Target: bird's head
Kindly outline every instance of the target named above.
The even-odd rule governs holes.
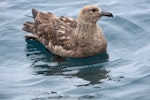
[[[92,5],[87,5],[83,7],[80,12],[78,16],[78,20],[79,22],[88,23],[95,23],[103,16],[113,17],[113,14],[109,12],[105,12],[101,10],[98,6]]]

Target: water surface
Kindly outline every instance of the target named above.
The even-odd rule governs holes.
[[[107,0],[103,0],[99,1],[97,0],[89,1],[91,0],[81,1],[78,0],[74,1],[64,0],[63,2],[58,0],[52,1],[45,0],[39,1],[34,0],[30,1],[22,0],[4,0],[0,2],[0,38],[0,99],[3,100],[49,100],[53,99],[68,100],[86,100],[88,99],[97,100],[150,100],[150,56],[150,34],[149,30],[150,20],[150,0],[140,0],[132,1],[130,0],[124,1],[112,0],[114,1]],[[56,56],[47,51],[41,44],[35,41],[31,41],[25,40],[23,36],[28,33],[21,30],[23,23],[28,20],[32,21],[33,19],[27,17],[24,15],[31,15],[31,9],[34,8],[41,11],[49,11],[58,15],[69,16],[75,18],[79,12],[80,8],[88,4],[95,4],[101,7],[103,10],[112,12],[114,14],[114,18],[102,18],[98,23],[102,28],[108,42],[108,46],[107,53],[84,59],[71,59],[69,58],[63,59]]]

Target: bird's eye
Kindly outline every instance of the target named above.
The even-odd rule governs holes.
[[[89,11],[94,12],[98,11],[96,10],[98,9],[92,9]]]

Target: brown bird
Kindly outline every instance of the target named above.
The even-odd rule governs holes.
[[[107,46],[107,42],[105,38],[101,29],[97,23],[98,20],[103,16],[113,17],[112,13],[102,11],[98,6],[92,5],[85,5],[81,10],[78,15],[77,20],[69,17],[63,17],[65,16],[58,17],[53,14],[48,12],[46,13],[40,12],[34,9],[32,9],[33,19],[34,17],[34,22],[25,22],[24,25],[23,30],[27,31],[33,33],[25,35],[26,38],[30,38],[35,39],[40,42],[51,52],[62,57],[66,57],[81,58],[96,55],[106,51]]]

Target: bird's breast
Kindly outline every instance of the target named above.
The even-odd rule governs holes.
[[[94,37],[96,38],[90,39],[89,37],[88,41],[84,41],[82,38],[82,42],[80,42],[78,49],[78,55],[86,56],[90,56],[98,54],[102,52],[106,51],[107,43],[105,38],[100,38],[96,37],[98,38]]]

